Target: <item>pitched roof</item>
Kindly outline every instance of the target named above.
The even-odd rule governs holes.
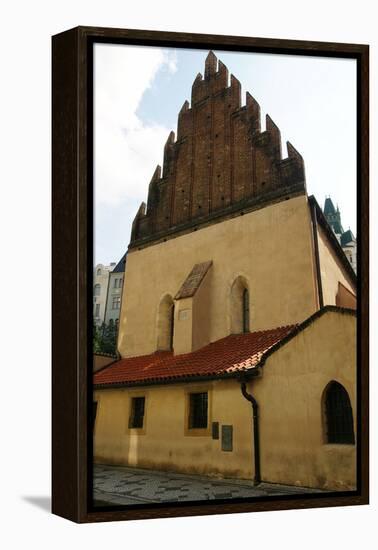
[[[94,375],[94,383],[95,387],[119,385],[131,385],[173,381],[190,378],[208,378],[233,376],[237,373],[253,368],[258,364],[264,353],[295,329],[297,325],[290,325],[267,330],[228,336],[191,353],[174,356],[172,352],[166,351],[143,356],[126,358],[120,360]]]
[[[342,234],[340,238],[340,242],[341,246],[346,246],[347,244],[355,242],[355,238],[351,230],[349,229]]]
[[[111,273],[120,272],[122,273],[125,272],[125,265],[127,253],[125,253],[119,261]]]
[[[175,297],[175,300],[186,298],[194,296],[194,295],[200,286],[202,281],[210,268],[212,264],[212,260],[201,263],[195,264],[193,268],[182,285]]]
[[[325,215],[334,214],[336,213],[336,211],[331,198],[326,198],[325,201],[324,208],[323,210]]]

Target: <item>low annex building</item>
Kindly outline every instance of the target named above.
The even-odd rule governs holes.
[[[179,115],[177,141],[172,131],[165,146],[163,170],[157,167],[149,187],[147,207],[143,202],[134,221],[128,251],[118,338],[119,360],[94,375],[96,414],[94,429],[94,458],[98,462],[259,480],[328,489],[354,489],[356,481],[356,275],[314,197],[307,196],[303,159],[291,144],[287,143],[288,158],[282,158],[280,131],[268,116],[265,131],[261,131],[259,106],[249,93],[242,107],[240,83],[232,75],[229,85],[227,68],[210,52],[206,60],[204,77],[198,75],[193,84],[191,106],[186,101]]]

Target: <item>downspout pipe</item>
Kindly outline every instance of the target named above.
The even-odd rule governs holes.
[[[260,458],[259,428],[258,404],[256,400],[253,395],[247,392],[246,383],[246,379],[240,379],[241,387],[241,392],[244,398],[250,402],[252,406],[253,426],[254,455],[254,463],[255,467],[254,478],[254,484],[257,485],[261,483]]]

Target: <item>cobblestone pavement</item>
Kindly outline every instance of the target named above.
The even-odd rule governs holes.
[[[323,492],[319,490],[274,484],[264,482],[255,487],[250,480],[219,479],[202,476],[149,470],[117,466],[94,465],[94,505],[126,505],[148,503],[175,502],[268,496],[315,493]]]

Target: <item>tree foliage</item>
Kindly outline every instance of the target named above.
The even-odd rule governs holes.
[[[110,320],[108,324],[103,323],[100,327],[94,325],[93,330],[93,353],[104,353],[116,355],[117,349],[118,323]]]

